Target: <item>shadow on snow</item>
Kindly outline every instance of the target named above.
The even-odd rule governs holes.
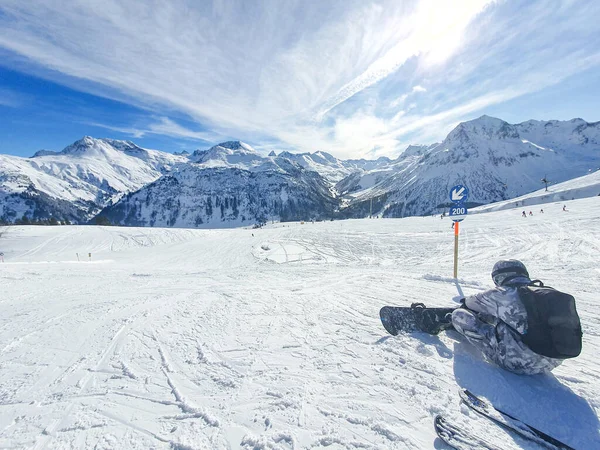
[[[463,388],[468,389],[476,395],[485,397],[496,407],[518,418],[575,448],[594,448],[600,441],[600,422],[593,409],[588,402],[562,383],[551,373],[532,376],[516,375],[484,361],[482,355],[474,348],[464,341],[459,341],[454,344],[454,372],[457,383]]]

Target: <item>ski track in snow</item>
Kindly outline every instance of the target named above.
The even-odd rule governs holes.
[[[545,204],[545,214],[521,219],[519,209],[477,214],[461,223],[459,280],[452,279],[453,237],[449,219],[427,218],[352,220],[335,222],[274,224],[262,229],[204,230],[122,228],[83,226],[43,227],[8,226],[0,241],[5,260],[0,266],[0,448],[265,449],[409,449],[446,448],[435,436],[432,421],[440,413],[507,449],[539,447],[505,432],[459,404],[458,387],[464,387],[491,400],[494,404],[579,449],[599,448],[600,366],[595,351],[600,345],[600,319],[597,312],[600,198],[569,201],[569,214],[561,212],[562,204]],[[378,310],[385,305],[407,305],[416,300],[431,306],[455,305],[461,294],[468,295],[491,287],[490,268],[500,258],[523,259],[533,276],[576,296],[584,330],[584,351],[579,358],[567,361],[551,375],[528,377],[516,376],[489,364],[454,332],[435,337],[422,334],[388,336],[378,321]]]

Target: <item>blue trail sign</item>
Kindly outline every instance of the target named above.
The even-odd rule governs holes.
[[[450,191],[450,198],[452,202],[457,203],[464,203],[467,201],[468,197],[469,191],[467,187],[462,185],[455,185]]]

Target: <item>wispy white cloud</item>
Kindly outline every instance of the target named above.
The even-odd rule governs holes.
[[[460,2],[443,2],[432,0],[422,0],[416,6],[414,11],[406,12],[397,18],[394,27],[402,32],[393,36],[393,45],[372,62],[364,71],[341,87],[334,95],[323,104],[317,114],[317,119],[321,120],[326,113],[337,105],[363,90],[371,86],[395,71],[410,58],[415,56],[424,55],[431,61],[439,63],[450,57],[457,47],[462,33],[469,22],[493,0],[464,0]],[[375,28],[378,24],[373,23],[371,28]],[[385,46],[381,45],[381,50],[385,50]]]
[[[141,138],[149,134],[154,134],[179,138],[198,140],[209,142],[214,142],[221,139],[224,136],[211,132],[204,132],[191,130],[178,124],[172,120],[166,117],[157,117],[154,121],[149,123],[142,127],[123,127],[95,122],[85,122],[89,125],[107,129],[130,135],[137,138]]]
[[[16,108],[22,105],[24,100],[22,95],[9,89],[5,89],[0,87],[0,105],[10,107]]]
[[[561,82],[571,76],[598,64],[598,32],[594,17],[599,17],[600,9],[595,1],[564,2],[551,8],[543,1],[497,2],[490,0],[414,0],[408,1],[318,0],[210,1],[174,0],[167,2],[111,0],[73,0],[67,9],[60,0],[3,0],[0,10],[0,46],[30,60],[30,69],[70,86],[150,108],[154,119],[143,126],[120,125],[112,128],[138,137],[150,133],[210,141],[226,135],[249,140],[282,141],[282,146],[302,150],[328,150],[339,156],[360,156],[376,148],[380,154],[395,154],[409,139],[441,139],[454,123],[493,106]],[[209,132],[191,130],[166,117],[171,109],[187,115]]]
[[[163,135],[193,139],[203,140],[209,142],[217,140],[221,137],[218,134],[210,132],[205,132],[193,131],[178,124],[172,120],[166,117],[161,117],[157,122],[151,123],[148,126],[147,133],[159,134]]]
[[[424,92],[428,91],[423,87],[419,85],[414,85],[410,92],[402,94],[402,95],[394,100],[390,103],[389,107],[393,109],[398,107],[404,104],[404,103],[408,98],[411,95],[417,93]]]
[[[148,131],[140,129],[133,127],[123,127],[106,124],[101,123],[97,122],[83,122],[88,125],[113,131],[127,135],[129,135],[135,138],[142,138],[148,134]]]

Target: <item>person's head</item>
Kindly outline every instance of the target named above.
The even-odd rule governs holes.
[[[499,260],[494,266],[492,272],[492,278],[496,286],[511,286],[523,284],[529,284],[531,281],[527,270],[524,264],[517,260],[512,259],[510,260]]]

